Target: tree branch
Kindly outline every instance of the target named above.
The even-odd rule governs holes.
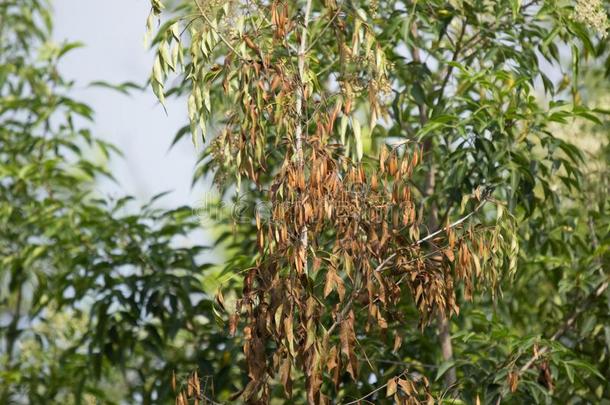
[[[394,377],[384,384],[380,386],[361,397],[355,400],[345,403],[345,405],[352,405],[360,402],[383,389],[386,388],[390,381],[394,379],[395,378],[399,378],[403,376],[407,373],[407,370],[404,370],[404,371],[395,377]]]
[[[440,234],[461,224],[470,218],[478,212],[488,201],[487,199],[483,199],[472,212],[450,224],[449,226],[441,228],[436,231],[417,241],[412,245],[416,246],[422,243],[431,239]]]
[[[452,57],[451,62],[456,62],[459,54],[462,48],[463,40],[467,25],[465,21],[462,21],[462,25],[460,33],[458,39],[456,43],[454,52]],[[454,68],[453,64],[450,64],[447,69],[447,71],[444,77],[441,87],[439,91],[435,105],[437,107],[439,106],[442,99],[445,88],[450,78]],[[449,37],[449,35],[446,36]]]
[[[586,298],[584,304],[572,312],[572,314],[567,318],[559,329],[550,337],[549,341],[556,341],[566,333],[572,327],[579,316],[590,306],[594,299],[598,297],[608,289],[609,283],[608,278],[599,284],[593,293]],[[523,373],[531,367],[541,356],[549,351],[549,347],[545,346],[527,361],[519,370],[519,374]]]
[[[205,12],[203,8],[199,2],[199,0],[195,0],[195,3],[200,12],[201,15],[206,22],[217,34],[223,43],[228,47],[230,51],[236,55],[240,60],[244,60],[241,56],[237,51],[223,35],[218,30],[214,28],[214,26],[205,13]]]
[[[303,135],[303,106],[305,79],[305,72],[308,28],[312,4],[312,0],[307,0],[304,13],[304,19],[300,45],[297,57],[298,72],[295,108],[296,112],[295,149],[297,160],[300,170],[304,170]],[[307,269],[308,230],[307,225],[303,225],[300,231],[299,239],[304,252],[303,265],[303,269],[307,275]]]

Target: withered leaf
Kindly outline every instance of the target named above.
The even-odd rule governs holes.
[[[515,372],[509,372],[508,375],[508,380],[509,388],[512,393],[516,392],[518,385],[519,377],[518,379],[518,374]]]
[[[394,339],[393,352],[397,352],[401,346],[402,344],[402,337],[397,333],[394,335]]]
[[[325,279],[324,298],[326,298],[333,290],[335,286],[335,270],[331,268],[327,271]]]
[[[397,379],[395,378],[393,378],[389,380],[387,384],[386,397],[389,397],[393,395],[397,392]]]
[[[341,322],[340,329],[340,339],[342,347],[342,353],[348,358],[347,366],[347,370],[354,380],[356,379],[358,371],[358,361],[356,357],[354,349],[355,343],[354,320],[354,313],[350,309],[349,315]]]
[[[284,318],[284,325],[285,339],[287,340],[289,352],[293,357],[297,355],[296,354],[294,347],[294,337],[293,324],[292,315],[290,314]]]
[[[289,398],[292,397],[292,390],[291,367],[291,362],[288,357],[283,360],[280,369],[280,379],[283,386],[286,394]]]

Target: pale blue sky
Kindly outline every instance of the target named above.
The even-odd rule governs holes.
[[[96,112],[95,123],[89,124],[96,135],[117,145],[125,154],[125,158],[115,158],[111,164],[111,170],[119,180],[122,191],[106,182],[101,184],[103,192],[118,196],[125,193],[136,195],[140,200],[144,200],[161,191],[175,190],[161,201],[163,206],[186,204],[196,205],[202,194],[201,189],[191,192],[190,186],[196,155],[193,145],[189,141],[182,142],[168,152],[168,148],[178,128],[185,124],[187,119],[186,109],[183,100],[169,101],[166,115],[150,91],[136,92],[130,97],[102,88],[88,88],[87,84],[93,81],[102,80],[114,83],[129,81],[144,83],[152,65],[152,53],[144,48],[145,21],[150,8],[149,0],[54,0],[55,22],[54,38],[58,41],[80,41],[87,45],[68,54],[60,67],[65,78],[76,80],[74,97],[89,104]]]

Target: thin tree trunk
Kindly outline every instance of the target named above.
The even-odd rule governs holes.
[[[303,126],[303,109],[305,82],[305,69],[306,61],[307,39],[308,27],[312,4],[312,0],[307,0],[304,12],[304,19],[300,45],[298,51],[297,59],[298,71],[295,108],[296,116],[295,141],[295,147],[297,162],[301,170],[304,171],[304,163],[303,140],[304,135]],[[302,226],[299,237],[303,254],[303,269],[307,275],[307,267],[308,231],[307,225]]]
[[[6,334],[6,355],[7,353],[6,369],[10,371],[13,367],[13,360],[15,344],[19,335],[19,322],[21,317],[22,295],[22,285],[20,284],[17,294],[17,300],[14,314]],[[11,385],[7,383],[2,392],[0,399],[0,404],[9,403],[11,395]]]
[[[446,315],[439,314],[437,318],[438,322],[438,333],[442,356],[444,362],[448,362],[453,360],[453,351],[450,330],[450,324]],[[433,144],[432,139],[429,137],[424,140],[423,147],[423,153],[428,166],[424,188],[424,198],[433,196],[435,189],[435,178],[436,170],[434,162],[432,150]],[[438,228],[438,208],[434,200],[430,206],[430,213],[427,224],[428,228],[430,232]],[[452,367],[445,372],[444,379],[444,387],[448,388],[455,384],[457,380],[455,369]],[[428,112],[425,104],[420,104],[419,107],[420,122],[422,126],[426,124],[428,120]],[[418,47],[413,47],[412,51],[414,62],[422,63]],[[418,35],[416,22],[414,21],[411,27],[411,33],[415,41]]]
[[[453,352],[449,320],[446,314],[439,313],[437,317],[438,327],[438,335],[443,361],[448,362],[453,360]],[[424,144],[424,154],[427,154],[427,159],[429,166],[429,170],[426,176],[425,192],[425,196],[429,197],[434,194],[435,180],[435,166],[433,161],[431,147],[432,147],[431,141],[428,145]],[[435,202],[431,203],[428,221],[428,228],[431,230],[438,229],[438,208]],[[444,376],[444,384],[445,388],[449,388],[455,384],[457,380],[455,368],[451,367],[446,372]]]
[[[442,356],[444,361],[449,361],[453,360],[453,353],[451,336],[450,329],[450,323],[447,317],[442,315],[438,315],[438,327],[439,341],[441,346]],[[451,367],[447,371],[444,376],[444,385],[446,389],[452,386],[457,382],[457,378],[455,368]]]

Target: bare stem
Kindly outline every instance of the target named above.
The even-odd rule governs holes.
[[[461,218],[452,223],[447,227],[440,228],[436,231],[429,234],[423,238],[415,242],[414,245],[418,245],[433,238],[449,229],[453,228],[461,224],[470,218],[477,213],[480,209],[488,200],[483,200],[473,211]]]
[[[423,143],[423,153],[429,168],[426,174],[424,189],[424,197],[430,197],[434,194],[435,186],[435,168],[432,151],[433,143],[431,138],[427,137]],[[443,360],[446,362],[453,360],[453,354],[449,322],[446,316],[438,314],[438,331]],[[422,62],[419,50],[415,44],[418,37],[417,23],[414,20],[411,26],[411,32],[414,44],[411,50],[414,61],[418,63]],[[428,223],[428,229],[433,229],[437,228],[438,216],[438,208],[435,202],[432,201]],[[445,387],[449,387],[455,384],[457,379],[455,369],[451,367],[446,373],[444,377]],[[428,121],[428,113],[426,103],[418,104],[420,123],[423,127]]]
[[[297,56],[298,73],[297,80],[297,86],[295,106],[296,114],[295,143],[295,148],[297,163],[300,169],[304,171],[303,135],[303,108],[305,81],[305,71],[307,47],[307,40],[308,28],[312,4],[312,0],[307,0],[304,12],[304,19],[300,45]],[[304,269],[307,274],[308,227],[304,224],[300,231],[299,239],[303,250]]]
[[[377,392],[378,392],[387,387],[387,386],[392,379],[389,380],[384,384],[371,391],[365,395],[355,400],[345,403],[345,405],[351,405],[359,403]],[[399,378],[403,376],[407,373],[407,370],[405,370],[397,376],[394,378]]]

